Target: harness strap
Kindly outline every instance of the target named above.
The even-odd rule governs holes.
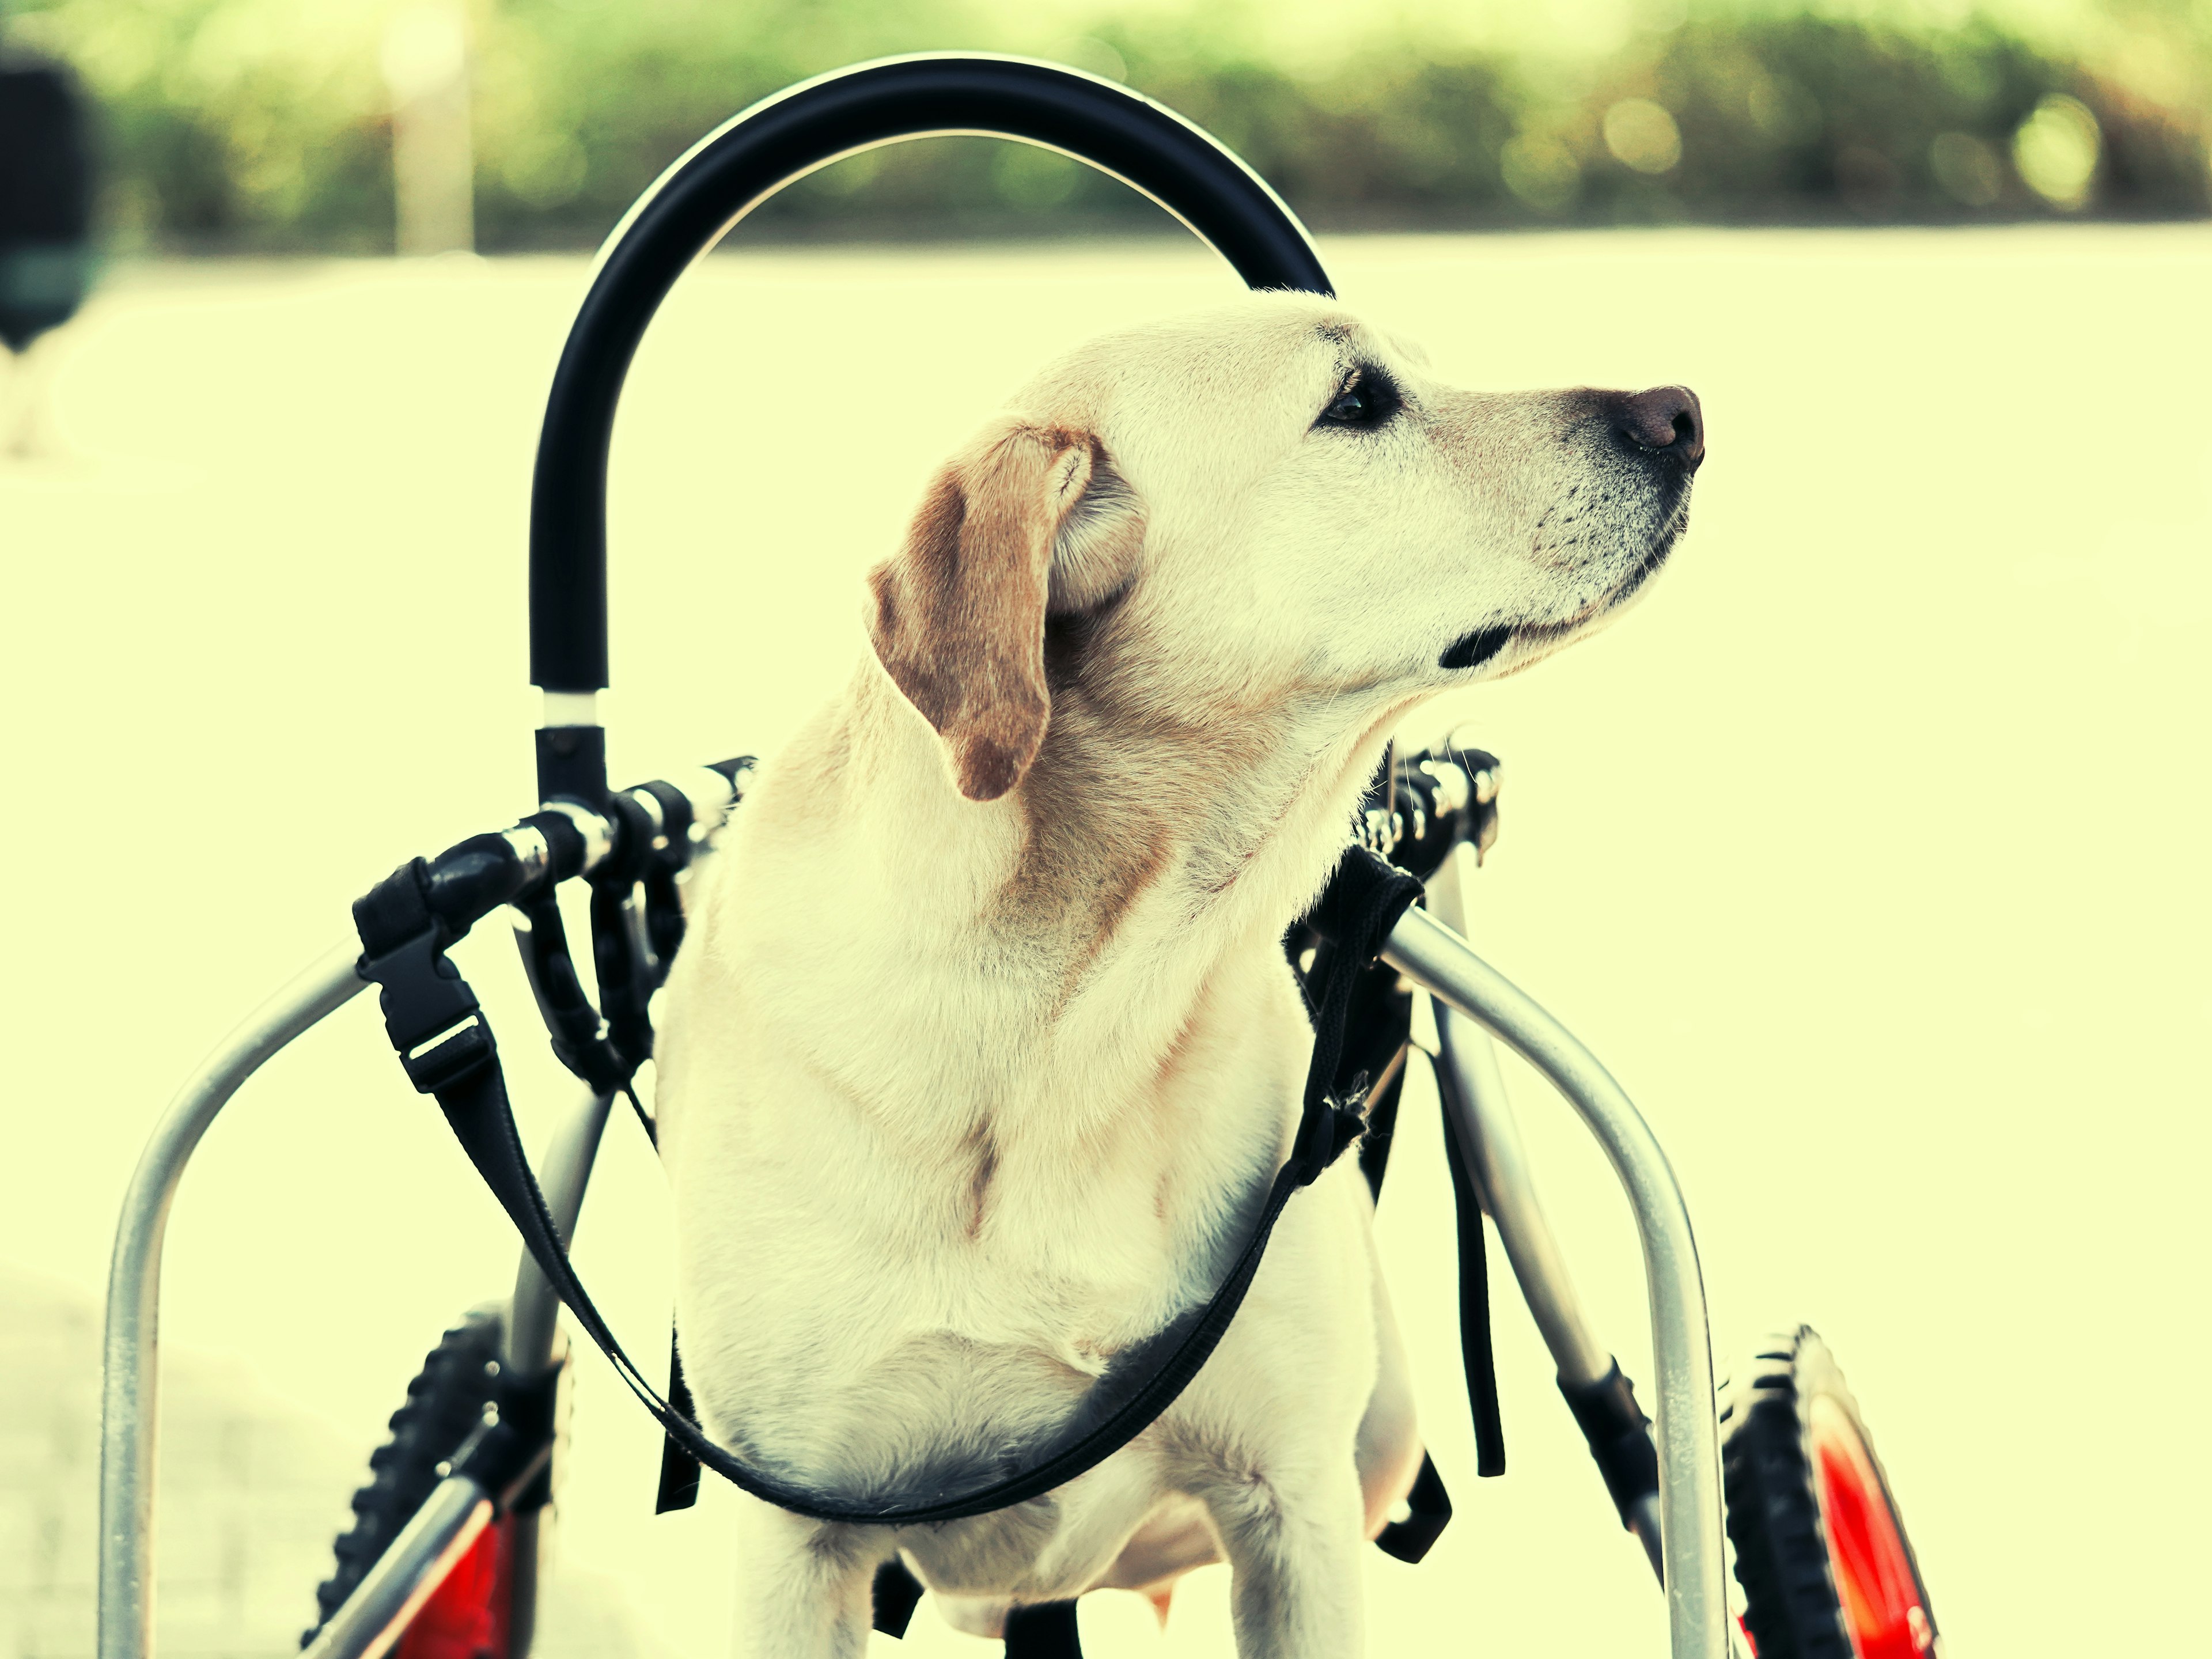
[[[1381,1079],[1366,1094],[1366,1129],[1358,1153],[1362,1170],[1379,1205],[1409,1059],[1413,997],[1395,970],[1378,963],[1359,970],[1347,1024],[1346,1049],[1338,1063],[1339,1093],[1356,1092],[1361,1073]],[[1477,1474],[1486,1477],[1504,1474],[1505,1461],[1490,1330],[1485,1237],[1480,1204],[1468,1175],[1451,1113],[1443,1115],[1455,1208],[1462,1349],[1477,1451]],[[1449,1493],[1431,1455],[1425,1450],[1415,1480],[1405,1497],[1403,1516],[1389,1522],[1373,1540],[1382,1552],[1411,1565],[1421,1561],[1441,1537],[1454,1515]],[[1313,977],[1326,975],[1335,947],[1322,939],[1314,945]],[[1303,922],[1288,939],[1294,965],[1313,932]]]
[[[1454,1192],[1458,1246],[1459,1316],[1462,1356],[1477,1453],[1477,1474],[1485,1478],[1504,1475],[1506,1465],[1500,1407],[1494,1364],[1487,1285],[1487,1265],[1483,1210],[1472,1178],[1470,1150],[1462,1144],[1463,1131],[1454,1111],[1443,1112],[1447,1157]]]
[[[697,1502],[702,1473],[700,1463],[672,1436],[665,1436],[654,1511],[656,1515],[689,1509]],[[696,1407],[682,1370],[675,1329],[672,1320],[667,1398],[672,1407],[684,1418],[696,1420]]]
[[[1392,927],[1422,890],[1419,882],[1361,848],[1351,850],[1331,885],[1325,927],[1337,943],[1340,969],[1322,988],[1302,1119],[1288,1159],[1274,1178],[1251,1237],[1215,1293],[1153,1373],[1097,1426],[1028,1470],[957,1496],[920,1503],[870,1502],[818,1491],[756,1469],[719,1444],[657,1393],[621,1346],[571,1267],[520,1143],[488,1021],[443,952],[457,936],[430,912],[422,893],[421,860],[403,867],[354,907],[363,945],[361,975],[380,985],[388,1034],[417,1091],[433,1095],[465,1151],[570,1313],[680,1450],[746,1492],[788,1510],[826,1522],[901,1527],[951,1521],[1012,1507],[1066,1484],[1121,1449],[1171,1406],[1217,1347],[1251,1285],[1275,1224],[1291,1196],[1324,1171],[1364,1127],[1358,1105],[1340,1103],[1332,1086],[1354,977],[1378,953]]]

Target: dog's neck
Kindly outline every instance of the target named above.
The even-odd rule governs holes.
[[[1272,951],[1287,924],[1310,899],[1342,848],[1352,805],[1372,763],[1349,742],[1339,713],[1292,698],[1271,707],[1264,717],[1227,714],[1193,722],[1164,710],[1117,704],[1073,678],[1054,684],[1053,715],[1038,757],[1012,797],[1021,836],[1004,890],[1006,923],[1049,941],[1069,997],[1127,952],[1151,958],[1244,943],[1257,925]]]
[[[1275,700],[1264,717],[1218,719],[1203,728],[1112,702],[1072,678],[1058,684],[1042,750],[1013,792],[987,804],[960,797],[939,740],[870,657],[848,690],[739,818],[754,817],[738,856],[763,859],[760,879],[791,878],[829,856],[841,872],[838,931],[866,930],[844,945],[896,963],[913,1000],[881,1010],[882,1041],[908,1044],[894,1070],[910,1079],[933,1070],[917,1049],[947,1036],[943,1075],[886,1109],[921,1115],[932,1086],[943,1097],[984,1090],[998,1114],[1043,1097],[1065,1132],[1080,1131],[1071,1089],[1103,1117],[1149,1091],[1208,1015],[1209,988],[1238,976],[1282,972],[1279,939],[1332,870],[1393,707],[1347,729],[1342,707]]]

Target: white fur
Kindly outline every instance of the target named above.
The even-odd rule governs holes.
[[[1590,392],[1479,395],[1436,385],[1404,351],[1330,301],[1268,295],[1097,341],[1045,373],[1009,406],[1021,417],[1094,434],[1121,492],[1098,510],[1143,512],[1141,554],[1106,599],[1073,518],[1058,546],[1054,609],[1087,605],[1097,682],[1054,690],[1052,739],[1022,785],[994,801],[963,798],[938,734],[868,653],[843,695],[763,770],[707,873],[665,1001],[659,1110],[679,1233],[678,1324],[687,1371],[708,1431],[767,1468],[833,1492],[980,1486],[1051,1433],[1111,1356],[1210,1294],[1289,1145],[1311,1036],[1279,940],[1334,867],[1382,737],[1424,696],[1528,664],[1602,620],[1680,530],[1683,497],[1607,427]],[[906,1532],[820,1525],[748,1502],[737,1652],[765,1659],[824,1659],[863,1650],[875,1566],[901,1552],[963,1629],[996,1634],[1008,1606],[1115,1584],[1164,1593],[1179,1572],[1219,1556],[1231,1562],[1241,1654],[1341,1656],[1361,1648],[1359,1548],[1410,1481],[1419,1455],[1402,1360],[1374,1261],[1368,1194],[1350,1158],[1291,1201],[1245,1306],[1209,1364],[1166,1416],[1093,1473],[1018,1510]],[[1315,425],[1357,362],[1387,370],[1408,406],[1373,433]],[[1508,623],[1528,630],[1476,672],[1437,666],[1453,640]],[[1059,859],[1037,882],[1039,801],[1057,776]],[[1131,837],[1157,853],[1127,881]]]

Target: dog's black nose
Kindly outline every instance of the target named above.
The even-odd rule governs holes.
[[[1608,399],[1608,415],[1614,429],[1643,450],[1674,456],[1688,471],[1694,471],[1703,459],[1705,449],[1701,409],[1697,396],[1686,387],[1671,385],[1632,394],[1613,394]]]

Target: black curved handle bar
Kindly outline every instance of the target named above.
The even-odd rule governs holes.
[[[1304,228],[1264,181],[1216,139],[1170,111],[1121,86],[1048,64],[996,56],[925,56],[878,61],[834,72],[776,94],[732,118],[678,160],[633,207],[607,243],[555,374],[538,451],[532,498],[529,585],[532,681],[545,691],[592,693],[608,684],[605,532],[606,468],[616,407],[632,356],[658,307],[684,270],[754,207],[788,183],[845,155],[911,137],[960,134],[1006,137],[1060,151],[1109,173],[1153,199],[1220,252],[1249,286],[1334,293]]]

